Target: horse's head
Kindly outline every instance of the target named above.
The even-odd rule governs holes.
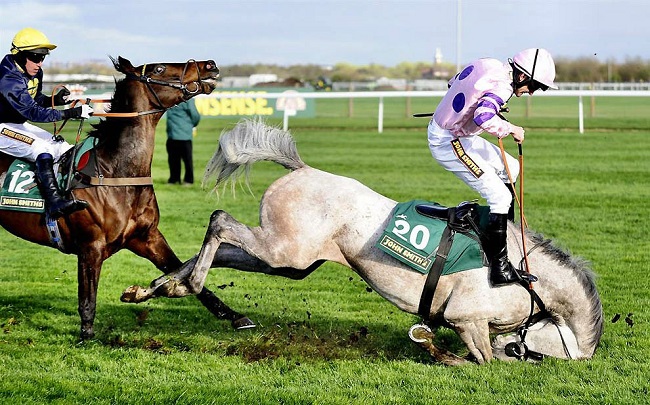
[[[216,86],[219,75],[219,70],[214,60],[200,61],[190,60],[184,63],[151,63],[134,67],[130,61],[120,56],[116,59],[111,58],[116,70],[126,75],[126,79],[141,82],[149,91],[149,97],[152,103],[161,108],[169,108],[181,102],[189,99],[199,94],[210,94]]]

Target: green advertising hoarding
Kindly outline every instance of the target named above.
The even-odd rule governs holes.
[[[313,91],[309,89],[283,88],[263,89],[239,88],[230,88],[226,89],[217,89],[208,96],[200,96],[195,98],[196,107],[201,115],[207,117],[265,116],[282,117],[286,109],[293,110],[300,117],[313,117],[315,113],[315,100],[301,97],[284,97],[272,98],[258,97],[264,93],[274,93],[293,94]],[[220,94],[251,94],[251,97],[226,98],[214,97]]]

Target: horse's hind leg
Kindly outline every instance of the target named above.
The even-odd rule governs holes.
[[[202,290],[209,270],[215,260],[215,256],[226,234],[230,237],[229,243],[240,248],[243,243],[230,241],[236,239],[236,235],[244,233],[251,236],[250,229],[237,221],[224,211],[218,210],[211,215],[209,225],[199,254],[186,262],[177,270],[154,280],[147,289],[137,286],[130,286],[122,295],[122,300],[128,302],[141,302],[151,298],[163,296],[168,298],[181,297],[197,293]]]
[[[300,271],[308,274],[323,262],[307,254],[302,255],[296,252],[296,241],[300,238],[292,234],[284,238],[280,232],[274,232],[272,238],[260,227],[252,229],[236,220],[225,211],[217,210],[212,214],[203,244],[198,255],[187,262],[178,270],[155,280],[146,289],[136,286],[131,287],[124,292],[123,300],[131,302],[140,302],[157,296],[180,297],[198,293],[203,288],[209,269],[215,265],[284,276],[296,279],[301,278]],[[222,259],[216,257],[223,243],[242,250],[246,255],[233,256],[228,249],[224,249],[229,256]],[[256,262],[264,265],[257,266]]]

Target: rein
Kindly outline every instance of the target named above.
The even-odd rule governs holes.
[[[540,353],[530,350],[526,344],[525,339],[530,326],[546,317],[548,317],[557,329],[565,352],[568,358],[572,358],[558,324],[555,320],[548,312],[541,298],[534,289],[532,282],[533,278],[529,278],[527,285],[523,279],[521,283],[527,290],[531,298],[530,313],[524,325],[518,329],[517,333],[520,338],[520,343],[513,342],[506,345],[505,350],[506,355],[523,360],[531,359],[535,360],[539,360],[543,359],[544,355]],[[526,273],[530,275],[530,268],[528,260],[528,256],[536,249],[550,243],[550,240],[536,244],[528,252],[526,246],[525,233],[525,229],[528,225],[524,215],[524,165],[522,145],[518,143],[520,171],[519,198],[515,191],[515,197],[519,206],[523,257],[520,261],[519,268],[525,268]],[[503,144],[503,140],[499,138],[498,142],[505,168],[511,184],[515,184],[507,163],[506,154]],[[539,309],[539,313],[535,314],[535,303]]]
[[[126,79],[133,80],[144,83],[149,91],[155,99],[159,109],[139,112],[122,112],[118,113],[114,112],[94,113],[92,115],[98,117],[125,118],[130,118],[159,113],[163,113],[173,106],[165,107],[158,96],[156,92],[151,86],[151,84],[175,88],[182,91],[186,100],[198,94],[201,90],[203,83],[200,76],[200,70],[198,64],[195,59],[191,59],[186,62],[178,81],[166,81],[154,79],[145,74],[147,64],[143,65],[140,75],[129,73],[125,75]],[[197,71],[197,80],[189,83],[182,83],[191,63]],[[111,102],[113,99],[94,99],[88,98],[85,100],[74,100],[71,107],[75,106],[78,101],[84,104],[88,104],[92,101],[97,102]],[[55,135],[60,133],[67,121],[66,119],[57,131],[55,122]],[[55,91],[53,91],[52,100],[52,106],[54,109],[54,97]],[[190,91],[188,84],[192,84],[196,87]],[[58,84],[53,90],[63,86]]]

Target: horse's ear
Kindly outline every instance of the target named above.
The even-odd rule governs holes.
[[[134,70],[134,68],[131,62],[127,59],[120,56],[118,56],[117,61],[115,58],[111,57],[110,58],[116,70],[122,73],[125,73],[130,72]]]

